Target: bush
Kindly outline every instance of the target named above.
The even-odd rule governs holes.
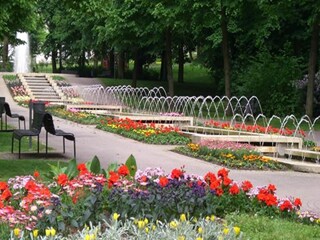
[[[238,94],[247,96],[249,97],[253,95],[257,96],[261,103],[264,114],[268,116],[276,115],[281,116],[292,114],[301,114],[301,105],[299,93],[295,86],[295,79],[298,79],[301,74],[301,69],[300,59],[295,57],[283,55],[273,56],[268,51],[263,51],[255,58],[250,62],[249,66],[240,73],[238,77]]]

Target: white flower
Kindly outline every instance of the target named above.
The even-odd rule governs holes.
[[[50,209],[46,209],[45,212],[48,216],[49,215],[52,213],[52,210]]]
[[[32,205],[30,209],[32,212],[33,212],[37,210],[37,206],[33,205]]]

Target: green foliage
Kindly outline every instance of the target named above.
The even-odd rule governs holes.
[[[205,146],[198,147],[197,149],[193,149],[188,146],[183,146],[177,147],[174,151],[185,155],[194,157],[202,159],[209,162],[230,168],[237,169],[244,169],[267,170],[283,170],[287,168],[282,164],[268,158],[262,157],[260,153],[251,150],[243,149],[236,150],[224,149],[211,149]]]
[[[130,174],[131,177],[134,177],[137,170],[137,166],[135,157],[131,154],[127,160],[126,161],[125,165],[128,167]]]
[[[4,75],[2,76],[4,80],[9,81],[16,81],[17,80],[17,76],[15,75]]]
[[[53,80],[58,81],[63,81],[66,79],[62,76],[57,75],[53,75],[52,78]]]
[[[243,235],[244,239],[248,239],[257,240],[262,239],[266,240],[281,239],[293,239],[297,240],[312,239],[320,239],[320,230],[319,226],[315,226],[305,225],[300,223],[296,223],[289,220],[277,218],[277,217],[260,216],[248,214],[232,214],[226,216],[226,220],[233,223],[240,227],[244,234]]]
[[[295,86],[295,80],[301,76],[301,72],[300,70],[301,66],[300,59],[291,56],[281,55],[274,56],[269,51],[263,51],[257,55],[257,57],[252,59],[248,67],[242,70],[238,78],[238,94],[249,97],[253,95],[257,96],[263,108],[263,113],[268,116],[276,115],[280,116],[289,115],[293,113],[301,113],[300,108],[301,106],[300,97]]]

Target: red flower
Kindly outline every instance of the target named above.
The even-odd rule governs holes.
[[[294,206],[299,207],[303,206],[302,205],[301,199],[300,198],[296,198],[294,201]]]
[[[215,181],[216,181],[217,178],[216,177],[214,173],[210,172],[209,172],[205,175],[204,180],[209,184],[210,184]]]
[[[119,179],[120,177],[118,173],[111,171],[109,172],[110,176],[108,180],[108,188],[111,188],[115,182],[116,183]]]
[[[78,174],[83,175],[89,172],[85,164],[83,162],[81,165],[80,163],[77,167],[77,168],[80,173]]]
[[[38,186],[36,184],[33,180],[30,180],[26,183],[25,188],[26,189],[29,191],[34,191],[34,192],[38,190]]]
[[[175,168],[177,169],[173,169],[171,173],[171,178],[179,179],[179,178],[183,176],[183,171],[179,169]]]
[[[232,181],[229,177],[225,177],[223,180],[224,187],[225,186],[229,186],[232,182]]]
[[[239,186],[238,188],[237,184],[234,184],[230,187],[229,192],[231,195],[237,195],[240,191]]]
[[[269,192],[273,193],[277,190],[276,189],[275,185],[271,184],[269,184],[268,188]]]
[[[130,172],[129,171],[128,167],[125,165],[121,165],[118,170],[118,174],[122,176],[126,176],[129,175]]]
[[[66,184],[68,180],[68,176],[65,174],[62,174],[58,175],[57,181],[59,185],[63,185],[62,186]]]
[[[216,189],[216,192],[217,196],[222,196],[223,192],[223,189],[219,187],[219,188]]]
[[[159,183],[161,187],[163,187],[167,186],[169,181],[167,177],[163,176],[164,177],[159,177]]]
[[[280,206],[281,207],[279,207],[281,211],[283,211],[288,210],[288,211],[292,210],[293,207],[290,201],[289,200],[285,200]]]
[[[228,170],[224,168],[223,168],[219,170],[217,174],[219,177],[224,178],[228,176]]]
[[[0,182],[0,191],[2,191],[8,188],[8,186],[6,182]]]
[[[37,178],[40,176],[40,173],[37,171],[34,171],[33,175],[36,179]]]
[[[139,181],[142,182],[147,182],[148,181],[148,177],[144,175],[140,177]]]
[[[248,192],[253,186],[251,182],[249,181],[246,181],[242,182],[242,189],[244,192]]]
[[[221,182],[221,180],[217,180],[213,181],[210,185],[210,189],[212,190],[216,190],[219,186],[220,188]]]
[[[2,201],[0,201],[0,209],[4,207],[4,205]]]
[[[8,188],[4,190],[0,198],[0,200],[5,201],[9,199],[12,195],[12,194]]]

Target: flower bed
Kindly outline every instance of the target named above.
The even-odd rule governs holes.
[[[80,110],[74,109],[66,110],[64,106],[49,106],[45,109],[49,112],[55,116],[65,119],[75,122],[83,124],[88,124],[94,125],[98,123],[99,123],[102,118],[103,117],[98,116],[98,115],[83,111],[78,111]]]
[[[3,75],[3,79],[4,79],[7,86],[14,100],[20,105],[28,105],[30,98],[26,90],[16,75]]]
[[[123,119],[118,119],[102,120],[97,126],[97,128],[110,132],[118,134],[130,138],[147,143],[154,144],[187,144],[190,140],[190,139],[182,135],[177,127],[167,126],[162,125],[158,126],[154,123],[146,124],[139,121],[134,121],[128,118]]]
[[[224,226],[218,223],[212,223],[216,217],[222,217],[231,212],[243,212],[288,218],[295,221],[311,223],[311,217],[314,223],[320,222],[318,216],[301,214],[299,210],[302,204],[299,198],[287,198],[281,199],[276,196],[276,187],[272,184],[260,187],[254,187],[250,181],[236,182],[229,178],[229,171],[223,167],[216,173],[209,172],[203,176],[188,174],[182,169],[173,169],[168,175],[160,168],[138,170],[134,159],[131,155],[125,164],[119,166],[115,164],[110,165],[107,172],[100,168],[99,160],[95,158],[90,162],[78,165],[72,160],[67,168],[52,167],[49,176],[53,177],[53,181],[45,182],[37,171],[33,176],[16,177],[6,182],[0,182],[0,222],[11,229],[16,236],[20,235],[23,229],[27,235],[42,235],[53,236],[57,234],[64,235],[73,234],[82,229],[82,237],[69,239],[92,239],[83,237],[92,233],[90,229],[85,227],[91,224],[95,226],[102,226],[93,239],[98,239],[111,230],[118,230],[119,238],[123,237],[127,239],[136,234],[145,235],[142,239],[150,239],[148,234],[157,228],[162,229],[156,234],[171,230],[171,234],[185,236],[188,230],[192,236],[208,239],[215,238],[220,235],[233,237],[240,234],[240,229]],[[127,222],[132,216],[135,220]],[[185,232],[177,231],[181,227]],[[1,232],[3,238],[8,239],[3,237],[7,233]],[[185,222],[192,226],[184,226]],[[197,218],[201,221],[191,221]],[[132,231],[132,235],[127,232]]]
[[[232,125],[228,122],[221,122],[213,120],[208,121],[203,124],[208,127],[213,127],[227,129],[241,131],[251,132],[267,134],[274,134],[286,136],[293,136],[295,133],[295,131],[288,128],[281,129],[273,127],[273,126],[264,127],[259,125],[255,125],[237,124]],[[304,137],[306,136],[306,135],[304,131],[301,130],[297,133]]]
[[[262,156],[259,152],[255,151],[253,146],[248,144],[242,144],[233,142],[225,141],[205,140],[198,144],[190,143],[185,146],[177,147],[175,151],[186,155],[198,158],[221,165],[229,168],[244,169],[271,170],[284,170],[285,166],[282,164],[275,161],[270,158]]]

